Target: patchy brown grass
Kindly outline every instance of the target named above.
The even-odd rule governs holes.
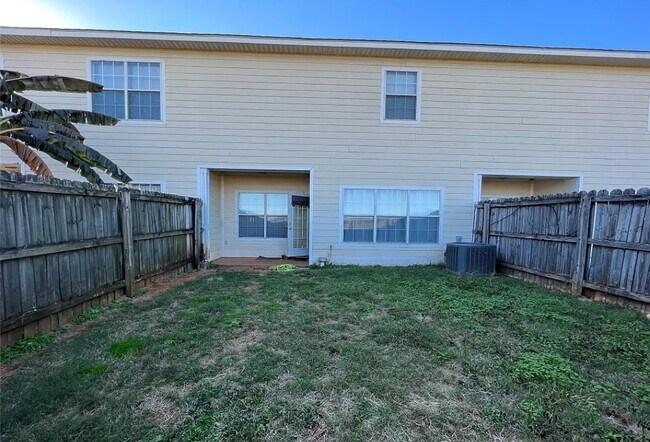
[[[183,413],[173,402],[158,391],[154,390],[146,394],[141,400],[139,411],[144,418],[152,418],[162,429],[173,425],[179,422],[183,417]]]

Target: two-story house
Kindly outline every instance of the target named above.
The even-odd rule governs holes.
[[[425,43],[108,31],[1,28],[0,33],[0,66],[33,75],[56,74],[88,79],[105,85],[100,94],[33,93],[29,96],[47,107],[89,109],[121,118],[116,127],[83,127],[88,143],[122,166],[142,188],[201,197],[204,201],[204,237],[208,258],[307,255],[312,263],[323,257],[334,263],[405,264],[441,262],[446,242],[471,238],[473,203],[481,198],[531,195],[603,188],[650,186],[650,52]],[[59,165],[50,164],[58,178],[78,178]],[[15,161],[7,150],[2,150],[2,164]]]

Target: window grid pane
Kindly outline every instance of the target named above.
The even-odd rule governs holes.
[[[393,71],[386,71],[386,94],[407,95],[417,95],[417,72]]]
[[[439,215],[440,203],[440,192],[431,190],[413,190],[408,192],[410,200],[409,207],[409,215],[414,216],[430,216]]]
[[[125,118],[125,112],[124,91],[113,91],[110,90],[99,93],[92,93],[92,110],[95,112],[115,117],[121,119]]]
[[[266,238],[288,238],[288,216],[267,216],[266,223]]]
[[[344,227],[343,238],[344,242],[366,242],[373,243],[374,217],[344,216]]]
[[[128,75],[128,86],[129,90],[160,91],[160,63],[140,62],[129,62],[127,67]]]
[[[411,96],[387,95],[385,101],[385,119],[408,120],[416,120],[417,97]]]
[[[406,243],[406,231],[407,217],[377,217],[377,242],[402,243]]]
[[[407,216],[407,202],[408,192],[404,190],[388,189],[377,190],[377,216]]]
[[[410,217],[409,222],[409,243],[438,243],[439,217]]]
[[[288,194],[267,194],[267,215],[279,215],[288,216]]]
[[[150,120],[160,120],[160,96],[159,92],[140,92],[128,91],[129,111],[129,119]]]
[[[265,194],[244,193],[239,194],[239,215],[264,215],[264,200]]]
[[[119,89],[124,90],[124,62],[104,61],[91,61],[91,75],[92,81],[103,85],[105,89],[110,89],[114,90]]]
[[[257,237],[264,238],[264,216],[259,216],[239,215],[239,237],[245,238],[248,237]]]
[[[343,215],[364,216],[374,216],[374,189],[345,189],[343,199]]]

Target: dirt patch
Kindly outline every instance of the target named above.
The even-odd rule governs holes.
[[[252,283],[246,286],[244,290],[247,295],[251,296],[255,295],[260,287],[260,284],[255,282]]]
[[[440,408],[440,402],[436,399],[430,396],[428,397],[420,396],[422,395],[411,394],[409,398],[408,404],[410,408],[417,410],[428,412],[437,412]]]
[[[251,329],[246,331],[228,343],[227,348],[236,353],[240,355],[244,353],[248,348],[258,343],[261,339],[261,334],[255,329]]]
[[[289,373],[282,373],[278,378],[278,385],[280,388],[284,388],[284,387],[295,379],[295,376]]]
[[[202,271],[180,275],[161,282],[158,282],[151,286],[147,287],[147,291],[142,295],[132,299],[135,302],[143,302],[151,300],[163,292],[184,283],[192,281],[204,277],[208,275],[217,273],[217,269],[210,269]]]
[[[68,330],[65,332],[57,336],[54,340],[54,342],[60,342],[78,335],[89,327],[92,321],[88,321],[81,324],[72,324],[68,325]]]
[[[440,369],[440,371],[443,375],[443,377],[452,381],[460,385],[466,386],[470,384],[470,380],[462,373],[460,368],[452,364],[452,365]]]
[[[609,410],[606,414],[605,418],[610,421],[622,427],[636,435],[640,435],[643,430],[637,421],[628,419],[627,417],[616,412],[611,410]]]
[[[11,363],[1,366],[0,367],[0,380],[4,379],[12,374],[15,368],[15,364]]]
[[[181,410],[169,400],[156,391],[152,391],[143,398],[140,405],[140,409],[144,417],[154,419],[160,427],[168,427],[181,419],[182,415]]]

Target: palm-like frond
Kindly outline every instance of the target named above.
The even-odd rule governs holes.
[[[64,164],[69,168],[79,173],[91,183],[99,184],[103,184],[103,182],[97,173],[94,171],[89,163],[78,157],[69,150],[48,142],[40,138],[37,138],[27,133],[20,131],[12,132],[12,137],[17,139],[35,149],[46,153],[54,159]]]
[[[30,128],[25,128],[25,132],[35,138],[45,140],[51,145],[55,145],[68,150],[91,166],[104,171],[109,175],[119,181],[125,183],[131,182],[133,180],[114,163],[100,153],[76,139],[57,133],[51,133],[45,128]]]
[[[13,92],[20,92],[28,90],[37,91],[77,92],[102,92],[103,86],[99,84],[85,80],[70,77],[56,76],[39,76],[12,78],[8,79],[3,77],[4,81],[0,82],[0,92],[4,93]]]
[[[22,128],[29,127],[37,129],[45,129],[47,132],[58,133],[62,135],[82,141],[85,139],[73,125],[72,128],[54,122],[36,119],[32,118],[28,113],[25,112],[9,117],[5,125],[16,128]]]
[[[9,79],[28,77],[26,74],[16,71],[0,69],[0,77],[5,80],[11,80]]]
[[[0,142],[8,146],[18,157],[22,161],[37,175],[50,178],[54,176],[47,165],[29,146],[18,140],[7,136],[0,136]]]
[[[31,118],[39,120],[49,121],[61,124],[68,123],[72,123],[107,126],[112,126],[118,123],[119,120],[111,116],[89,111],[57,109],[51,110],[25,112],[25,115]]]
[[[5,109],[15,113],[20,111],[22,112],[43,111],[48,110],[41,106],[26,98],[14,93],[8,93],[6,94],[0,95],[0,105]]]

